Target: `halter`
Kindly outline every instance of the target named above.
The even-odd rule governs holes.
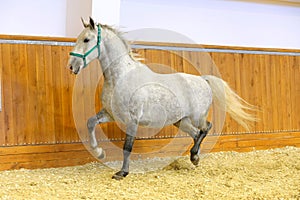
[[[86,57],[91,53],[97,48],[98,50],[98,58],[100,55],[100,50],[101,34],[101,28],[99,23],[97,26],[98,28],[97,43],[96,45],[84,54],[74,53],[75,52],[70,52],[70,55],[73,56],[78,57],[83,59],[84,64],[83,68],[85,68],[87,65],[86,61]]]

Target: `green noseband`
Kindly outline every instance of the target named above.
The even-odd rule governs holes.
[[[74,53],[76,52],[70,52],[70,55],[73,56],[78,57],[83,59],[84,64],[83,68],[85,68],[87,65],[86,61],[86,57],[96,49],[98,49],[98,58],[100,55],[100,50],[101,34],[101,28],[99,24],[97,25],[98,29],[97,44],[92,48],[84,54]]]

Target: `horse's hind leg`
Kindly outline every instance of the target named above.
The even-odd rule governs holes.
[[[100,147],[98,147],[97,139],[96,138],[95,133],[95,129],[96,125],[101,124],[99,123],[104,123],[108,122],[113,121],[113,118],[109,115],[105,109],[102,109],[101,111],[94,116],[88,119],[87,124],[90,140],[90,145],[96,157],[100,158],[98,159],[102,159],[105,157],[105,153],[103,149]]]
[[[194,139],[194,144],[190,151],[191,155],[190,159],[191,161],[194,165],[198,165],[199,161],[200,147],[200,145],[210,129],[211,129],[212,125],[210,122],[206,121],[206,125],[205,128],[200,129],[199,133],[198,134]]]
[[[211,123],[207,122],[206,123],[206,124],[202,126],[200,130],[194,126],[189,118],[184,118],[178,122],[174,124],[176,126],[181,130],[187,133],[193,138],[194,142],[194,144],[190,151],[191,154],[190,157],[191,162],[195,165],[198,165],[199,161],[199,155],[200,145],[203,140],[206,136],[211,127]]]

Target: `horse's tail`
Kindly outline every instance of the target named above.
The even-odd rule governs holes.
[[[252,114],[248,113],[249,111],[252,112],[257,110],[258,109],[254,106],[248,103],[235,93],[229,86],[226,82],[219,78],[211,75],[206,75],[204,76],[200,76],[203,78],[207,81],[210,86],[212,90],[213,96],[213,98],[220,107],[220,108],[229,113],[231,117],[247,130],[249,130],[249,126],[248,123],[258,121],[258,119]]]

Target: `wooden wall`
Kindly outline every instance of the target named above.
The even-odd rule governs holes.
[[[71,74],[66,67],[72,39],[8,36],[1,35],[0,42],[0,77],[2,88],[2,111],[0,111],[0,170],[24,168],[54,167],[81,164],[95,160],[89,153],[81,141],[86,143],[87,139],[86,120],[101,108],[99,100],[103,78],[95,88],[94,82],[102,72],[97,61],[94,62],[77,77]],[[300,107],[299,103],[300,93],[300,50],[261,49],[229,47],[169,44],[157,44],[151,43],[151,45],[167,48],[172,46],[171,50],[160,50],[148,48],[150,43],[141,43],[135,45],[136,50],[154,70],[164,73],[174,71],[196,74],[215,74],[219,71],[222,78],[241,96],[250,103],[259,107],[260,111],[255,114],[261,119],[255,124],[249,133],[227,116],[223,129],[215,128],[202,146],[204,152],[225,150],[244,151],[281,147],[289,145],[300,146]],[[141,130],[134,148],[135,153],[132,158],[173,155],[178,155],[186,152],[191,143],[191,139],[173,127],[167,127],[155,135],[152,130]],[[114,122],[96,127],[100,143],[107,151],[108,160],[121,159],[121,150],[115,147],[121,147],[124,134]],[[222,114],[216,109],[212,109],[210,116],[216,128],[222,125]],[[203,47],[207,52],[200,52]]]

